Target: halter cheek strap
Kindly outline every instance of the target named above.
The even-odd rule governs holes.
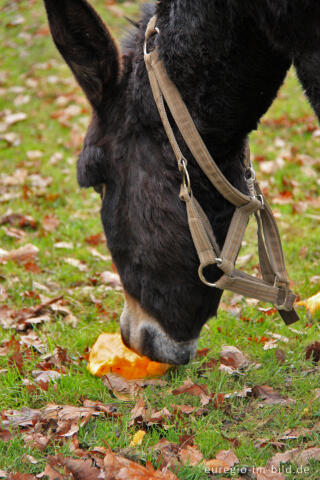
[[[182,177],[180,197],[185,203],[190,231],[200,262],[198,273],[202,282],[210,287],[230,290],[236,293],[274,304],[287,325],[296,322],[299,318],[293,307],[296,296],[290,291],[279,232],[275,219],[269,206],[258,185],[251,164],[249,147],[246,153],[246,179],[250,195],[245,195],[233,186],[223,174],[211,156],[199,133],[179,92],[169,77],[155,47],[149,54],[147,48],[148,38],[160,32],[156,27],[157,19],[155,15],[150,21],[145,34],[144,58],[153,94],[163,125],[176,158]],[[190,151],[200,167],[212,184],[223,197],[236,207],[222,251],[219,247],[207,216],[193,194],[186,160],[181,151],[166,113],[165,102],[168,107]],[[252,213],[256,217],[258,228],[258,245],[260,266],[262,279],[247,274],[236,269],[235,265],[249,218]],[[205,277],[205,268],[210,265],[217,265],[223,273],[222,277],[214,284],[207,281]]]

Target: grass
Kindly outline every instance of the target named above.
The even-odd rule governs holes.
[[[17,309],[39,303],[33,293],[54,296],[63,295],[66,304],[78,320],[76,329],[57,314],[51,322],[33,328],[45,343],[47,352],[52,352],[57,345],[66,348],[73,361],[65,376],[49,386],[48,391],[40,389],[30,393],[22,380],[26,378],[32,381],[32,372],[39,360],[37,355],[25,361],[22,376],[14,365],[8,364],[8,356],[0,356],[0,410],[19,409],[24,406],[39,408],[51,403],[80,405],[83,397],[108,403],[115,401],[102,382],[88,373],[85,361],[77,360],[103,331],[114,331],[118,329],[123,300],[121,293],[104,289],[99,280],[99,273],[111,268],[111,261],[104,261],[92,255],[86,239],[101,232],[98,196],[91,191],[80,191],[76,183],[75,162],[90,115],[89,108],[67,68],[58,55],[46,30],[44,7],[24,0],[18,2],[0,0],[1,21],[0,28],[1,52],[0,109],[27,113],[27,119],[10,127],[20,141],[17,146],[9,146],[6,140],[0,140],[1,174],[13,175],[20,167],[29,173],[52,178],[51,184],[43,190],[32,186],[28,177],[24,186],[7,188],[10,192],[17,193],[18,197],[0,204],[0,217],[9,210],[30,215],[38,222],[38,229],[26,228],[26,236],[21,240],[9,237],[4,227],[0,227],[0,247],[9,250],[29,242],[39,248],[39,272],[34,274],[15,262],[0,265],[0,285],[8,290],[8,299],[3,303]],[[253,445],[260,438],[276,438],[289,428],[312,427],[319,419],[320,399],[314,400],[314,391],[319,385],[319,373],[305,355],[307,346],[319,339],[319,323],[300,308],[301,320],[294,327],[305,334],[300,336],[287,329],[277,315],[266,315],[244,299],[238,301],[236,311],[226,307],[203,328],[198,348],[210,347],[209,357],[218,357],[222,344],[235,345],[262,366],[239,377],[230,376],[216,369],[210,369],[199,375],[200,359],[165,375],[171,389],[180,386],[188,376],[195,382],[208,384],[209,392],[228,393],[250,386],[266,384],[296,400],[296,404],[288,406],[275,405],[259,408],[259,400],[238,399],[228,400],[229,409],[209,409],[209,415],[202,417],[175,418],[167,431],[160,428],[149,429],[138,455],[143,460],[154,459],[146,448],[153,445],[163,436],[176,443],[183,433],[194,433],[196,444],[206,458],[214,458],[218,450],[231,448],[225,437],[237,438],[241,444],[234,449],[242,465],[262,466],[275,452],[270,444],[260,450]],[[312,133],[319,127],[297,81],[291,71],[277,100],[264,119],[258,131],[251,135],[251,146],[256,168],[278,217],[288,268],[294,289],[303,299],[317,292],[319,286],[310,279],[319,273],[319,240],[316,217],[319,213],[317,171],[319,163],[309,161],[320,157],[319,138]],[[120,420],[92,419],[79,433],[80,444],[90,447],[106,442],[114,449],[127,448],[137,428],[127,426],[134,403],[118,403],[123,416]],[[68,445],[50,447],[42,452],[26,445],[19,433],[9,442],[0,441],[0,469],[37,474],[43,471],[47,456],[58,452],[70,454]],[[152,408],[160,409],[173,403],[199,404],[199,399],[187,396],[159,395],[159,391],[149,386],[144,394]],[[274,350],[265,350],[259,340],[270,331],[287,336],[290,343],[278,343],[287,355],[282,365],[277,361]],[[122,33],[125,21],[106,9],[102,0],[94,3],[116,36]],[[63,109],[61,96],[66,98],[67,105],[81,105],[81,113],[71,117],[62,125],[55,113]],[[319,445],[319,428],[306,438],[287,442],[286,449]],[[177,474],[180,479],[205,479],[209,476],[197,468],[185,467]],[[260,171],[264,161],[275,161],[280,157],[285,160],[271,176]],[[59,226],[51,233],[42,228],[43,218],[49,215],[59,219]],[[254,253],[255,245],[250,241],[255,227],[251,224],[242,254]],[[68,256],[82,261],[88,270],[82,272],[65,262]],[[319,479],[319,463],[312,462],[307,479]],[[0,343],[9,340],[16,332],[0,328]],[[120,4],[127,16],[137,12],[137,4]],[[24,454],[30,454],[40,461],[35,465],[21,462]],[[290,203],[278,204],[279,192],[289,192]],[[19,95],[30,95],[30,101],[20,106],[14,105]],[[72,243],[72,249],[58,249],[53,246],[62,241]],[[255,255],[245,268],[254,272],[256,261]],[[94,247],[103,255],[108,255],[103,244]],[[41,157],[37,160],[28,151],[42,151]],[[20,24],[14,25],[19,14],[25,20]],[[302,213],[297,213],[301,207],[301,202],[308,208]],[[224,302],[227,306],[231,296],[226,294]],[[293,480],[297,476],[289,473],[286,478]],[[17,93],[16,87],[23,87],[22,93]]]

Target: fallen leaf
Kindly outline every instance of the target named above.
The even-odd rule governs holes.
[[[3,429],[0,426],[0,439],[5,443],[6,443],[11,440],[11,435],[10,431]]]
[[[54,248],[59,249],[68,249],[73,250],[74,248],[74,247],[73,243],[69,242],[58,242],[54,244]]]
[[[46,215],[42,220],[42,226],[45,231],[50,232],[56,231],[56,230],[58,227],[60,222],[58,218],[52,215]]]
[[[27,244],[15,250],[12,250],[9,252],[0,253],[0,263],[5,263],[11,260],[15,262],[24,262],[32,260],[34,260],[37,256],[39,252],[39,248],[31,244]]]
[[[196,446],[192,446],[188,445],[185,447],[180,449],[179,454],[179,458],[180,462],[184,465],[197,466],[203,460],[203,456]]]
[[[13,227],[8,227],[10,228],[3,227],[3,230],[4,232],[8,237],[20,239],[24,238],[26,235],[26,233],[24,231],[17,229]]]
[[[278,362],[282,364],[285,363],[286,357],[286,353],[285,351],[281,349],[277,349],[275,352],[275,356]]]
[[[210,403],[211,399],[211,397],[207,392],[207,386],[203,385],[199,385],[192,382],[190,378],[188,378],[188,379],[184,381],[183,385],[178,388],[173,390],[172,393],[173,395],[186,394],[199,397],[202,405],[206,405]]]
[[[252,392],[254,397],[256,398],[260,398],[264,401],[258,405],[262,406],[264,405],[287,404],[291,404],[296,402],[292,399],[288,398],[284,398],[281,394],[277,392],[271,387],[267,385],[263,385],[259,386],[259,385],[252,388]]]
[[[112,259],[111,256],[107,256],[103,255],[97,250],[94,248],[90,248],[89,250],[91,254],[95,257],[99,258],[104,261],[110,261]]]
[[[159,411],[152,408],[146,408],[146,404],[143,398],[139,398],[134,408],[132,409],[131,414],[130,421],[128,425],[131,426],[135,424],[150,426],[155,424],[163,426],[165,428],[164,422],[172,418],[172,415],[166,407]]]
[[[318,363],[320,360],[320,342],[316,342],[309,346],[308,347],[306,353],[306,359],[309,360],[311,359],[313,363]]]
[[[5,215],[0,218],[0,225],[9,224],[16,227],[22,228],[29,227],[35,230],[37,226],[37,222],[31,216],[18,213],[10,213]]]
[[[37,475],[37,478],[49,477],[49,480],[65,480],[65,476],[62,475],[48,463],[47,463],[44,471],[41,473]]]
[[[8,426],[16,428],[19,426],[24,428],[27,427],[32,427],[40,418],[40,410],[33,409],[26,407],[22,407],[21,410],[9,410],[2,412],[2,422],[4,426]]]
[[[287,463],[289,462],[304,466],[308,464],[311,459],[320,461],[320,448],[312,447],[305,450],[301,450],[300,448],[295,448],[281,454],[279,453],[274,456],[268,460],[266,467],[267,469],[271,470],[272,468],[278,470],[281,463]]]
[[[80,271],[85,272],[83,271],[88,271],[88,268],[86,264],[79,260],[74,258],[64,258],[64,261],[68,264],[74,267],[79,269]]]
[[[107,271],[104,272],[99,275],[103,283],[110,285],[112,288],[117,289],[121,289],[122,291],[122,286],[120,278],[118,274]]]
[[[227,473],[235,464],[239,463],[239,460],[232,450],[220,450],[216,455],[216,459],[206,460],[204,463],[205,466],[210,469],[211,472],[215,474]]]
[[[24,454],[21,459],[23,463],[28,463],[35,464],[39,463],[39,459],[38,461],[37,459],[30,455]]]
[[[100,232],[100,233],[93,235],[90,236],[85,238],[85,242],[89,244],[89,245],[96,246],[100,244],[104,244],[106,240],[103,232]]]
[[[87,408],[91,408],[95,410],[100,411],[111,417],[119,417],[123,414],[117,411],[117,407],[115,405],[111,404],[105,404],[99,401],[93,401],[86,399],[83,403],[83,407]]]
[[[141,465],[121,456],[117,455],[110,451],[106,455],[104,459],[105,473],[105,479],[124,480],[171,480],[177,480],[177,477],[173,473],[168,470],[165,472],[157,471],[153,471],[149,468],[144,467]]]
[[[74,479],[81,480],[97,480],[101,479],[101,469],[94,466],[94,462],[90,459],[82,459],[64,458],[59,454],[57,458],[60,465],[66,467],[68,471],[72,473]]]
[[[32,375],[37,383],[45,383],[54,382],[63,375],[59,372],[50,370],[43,371],[39,370],[34,370],[33,372],[32,370]]]
[[[5,286],[0,285],[0,302],[4,302],[8,297],[8,291]]]
[[[150,385],[163,387],[167,385],[167,382],[161,380],[151,379],[143,379],[127,380],[121,376],[114,374],[110,373],[104,377],[103,382],[116,397],[121,400],[129,400],[134,398],[142,388],[144,388]]]
[[[146,434],[146,432],[142,430],[138,430],[140,431],[136,432],[131,442],[130,443],[130,447],[132,447],[141,446],[143,442],[144,437]]]
[[[220,362],[224,365],[232,368],[233,369],[246,369],[249,365],[249,361],[247,356],[242,353],[239,349],[233,346],[222,346],[220,354]]]
[[[9,114],[4,117],[4,123],[8,126],[10,126],[22,121],[26,120],[27,116],[27,114],[22,112],[17,112],[19,113]]]
[[[43,423],[52,422],[56,423],[56,434],[62,437],[70,437],[77,433],[80,427],[85,426],[92,416],[98,416],[103,415],[103,411],[98,411],[94,408],[88,407],[78,407],[70,405],[64,405],[48,404],[42,412],[40,421]]]

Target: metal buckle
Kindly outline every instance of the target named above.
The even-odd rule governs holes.
[[[187,167],[187,162],[185,158],[184,157],[180,160],[179,165],[180,170],[182,173],[182,181],[183,185],[186,189],[189,195],[192,193],[191,187],[191,183],[190,178]]]
[[[260,209],[263,209],[265,205],[265,203],[264,198],[262,194],[257,194],[259,195],[255,195],[255,199],[256,198],[260,201],[261,205]]]
[[[148,55],[147,46],[147,42],[151,36],[156,34],[160,34],[160,31],[158,27],[155,27],[155,28],[153,32],[149,37],[145,39],[144,44],[144,56]]]
[[[246,169],[245,176],[246,180],[251,180],[255,181],[256,179],[256,173],[252,165]]]

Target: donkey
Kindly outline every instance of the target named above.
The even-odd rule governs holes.
[[[101,218],[110,252],[124,286],[125,304],[120,323],[123,340],[133,350],[154,360],[176,364],[186,364],[193,356],[201,329],[209,317],[216,315],[222,292],[204,285],[198,277],[198,259],[188,226],[185,205],[179,198],[181,178],[174,156],[161,122],[151,91],[144,62],[143,51],[145,31],[150,18],[156,13],[159,34],[149,42],[148,49],[152,49],[154,41],[170,78],[178,88],[210,153],[229,182],[242,192],[247,193],[244,171],[245,146],[248,134],[257,127],[260,118],[270,107],[292,63],[318,117],[320,112],[320,3],[316,0],[161,0],[155,5],[143,5],[140,19],[124,39],[121,51],[98,15],[86,0],[44,0],[54,42],[85,93],[92,107],[92,118],[77,165],[77,177],[80,186],[84,188],[106,186],[106,194],[102,199]],[[177,128],[172,126],[184,155],[188,159],[193,191],[209,220],[219,245],[223,245],[234,210],[233,206],[214,189],[189,152]],[[209,266],[205,278],[214,283],[222,274],[216,266]]]

